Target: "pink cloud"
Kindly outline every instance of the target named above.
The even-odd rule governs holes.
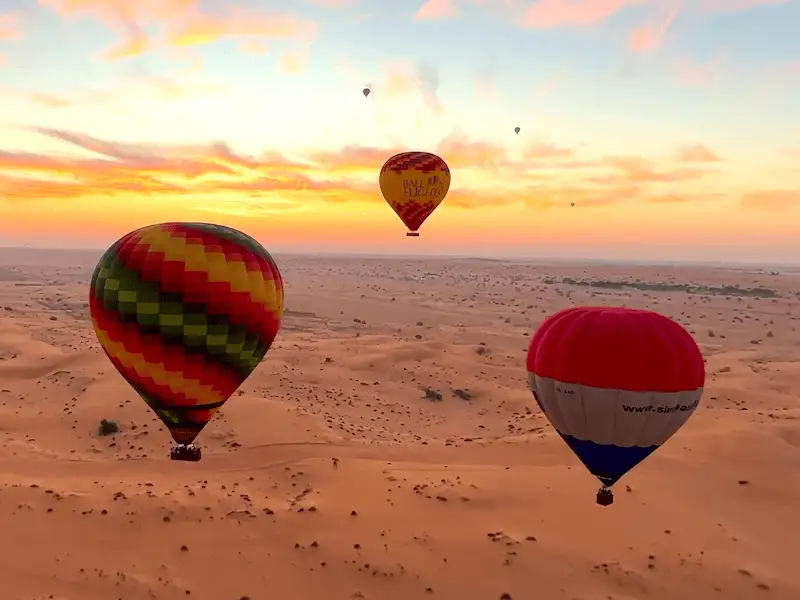
[[[640,53],[645,53],[650,52],[662,44],[669,29],[682,8],[682,3],[672,7],[652,21],[633,31],[629,40],[629,47],[633,52]]]
[[[631,6],[638,6],[645,4],[647,0],[537,0],[523,13],[522,24],[529,27],[538,28],[550,28],[564,26],[586,26],[601,23],[624,8]]]
[[[764,6],[769,6],[787,4],[793,0],[700,0],[699,5],[699,9],[708,12],[735,12],[747,10]]]
[[[120,36],[118,45],[106,51],[102,56],[110,60],[129,58],[160,47],[184,48],[212,43],[224,37],[270,39],[312,39],[316,32],[316,23],[291,14],[273,13],[257,10],[247,10],[231,6],[221,13],[211,13],[204,9],[199,0],[139,0],[132,2],[125,0],[39,0],[43,4],[48,6],[65,19],[92,18],[106,25]],[[151,34],[150,30],[156,30],[157,34]]]
[[[348,8],[359,4],[361,0],[306,0],[306,2],[326,8],[333,9],[339,9]]]
[[[0,40],[14,40],[19,39],[22,37],[17,16],[13,14],[0,14]]]
[[[452,18],[458,15],[458,10],[453,0],[427,0],[414,15],[413,19],[419,21]]]

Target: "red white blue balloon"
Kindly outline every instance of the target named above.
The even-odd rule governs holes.
[[[607,505],[613,502],[611,488],[619,479],[663,444],[690,418],[700,402],[705,381],[705,364],[700,350],[689,332],[673,320],[651,311],[612,307],[574,307],[554,314],[543,322],[531,340],[527,358],[527,368],[530,387],[539,406],[555,429],[592,474],[604,484],[597,496],[598,504]]]

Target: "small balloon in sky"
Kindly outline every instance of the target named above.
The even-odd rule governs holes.
[[[371,92],[371,90],[367,87],[365,87],[362,91],[363,94],[365,98],[369,96]]]
[[[520,132],[520,127],[515,127],[514,131],[515,131],[516,134],[519,134]]]
[[[575,206],[575,202],[571,202],[571,207],[574,207]]]
[[[450,170],[445,161],[438,156],[427,152],[403,152],[395,155],[388,159],[381,169],[379,180],[380,189],[387,202],[408,228],[407,236],[419,237],[418,229],[440,204],[449,190],[451,179]]]

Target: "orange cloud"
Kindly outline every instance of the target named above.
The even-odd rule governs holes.
[[[170,43],[177,46],[190,46],[207,44],[228,36],[237,37],[253,36],[261,39],[266,38],[288,39],[299,38],[311,38],[316,32],[316,23],[291,15],[273,14],[232,10],[225,16],[203,14],[199,12],[190,13],[178,23],[173,23],[167,37]]]
[[[414,15],[413,19],[419,21],[452,18],[458,15],[458,10],[453,0],[427,0]]]
[[[41,127],[32,131],[71,145],[94,158],[0,151],[0,188],[6,201],[105,199],[125,201],[150,198],[165,207],[172,198],[200,210],[243,217],[313,210],[315,205],[384,202],[374,180],[382,165],[389,156],[404,150],[399,147],[348,146],[337,150],[312,152],[300,159],[291,159],[274,150],[254,156],[240,154],[223,142],[198,145],[169,145],[121,143],[81,133]],[[515,205],[535,210],[566,209],[572,204],[588,209],[630,202],[672,204],[716,198],[716,194],[651,189],[662,184],[689,182],[711,172],[698,169],[667,169],[639,156],[581,157],[573,149],[545,143],[533,143],[511,154],[508,149],[488,141],[449,135],[432,150],[445,159],[455,174],[447,205],[464,209]],[[754,192],[742,201],[744,207],[794,207],[798,198],[797,192]]]
[[[293,39],[297,38],[310,39],[316,34],[316,23],[291,15],[251,10],[244,10],[231,7],[221,12],[209,12],[202,9],[200,0],[139,0],[132,2],[125,0],[40,0],[67,20],[88,16],[105,24],[118,33],[120,39],[118,44],[106,50],[101,56],[110,60],[129,58],[161,47],[188,47],[213,43],[225,37],[252,38]],[[150,30],[158,33],[147,34]]]
[[[550,28],[568,26],[586,26],[601,23],[624,8],[643,4],[647,0],[537,0],[526,10],[522,17],[523,25],[535,28]]]
[[[712,163],[721,162],[722,159],[715,154],[703,144],[693,144],[695,145],[684,146],[678,149],[677,156],[678,161],[691,163]]]
[[[650,52],[662,44],[665,37],[670,27],[682,8],[682,4],[677,4],[662,14],[654,18],[653,22],[648,23],[633,31],[629,40],[629,47],[633,52],[640,53],[645,53]]]
[[[603,159],[603,163],[620,171],[625,180],[632,183],[661,183],[687,181],[702,178],[714,172],[708,169],[692,168],[687,168],[668,170],[657,170],[649,159],[638,156],[610,156]],[[602,178],[595,178],[594,181],[614,181],[614,179]]]
[[[800,209],[800,189],[798,190],[772,190],[753,192],[743,195],[741,199],[741,206],[748,209],[769,210],[785,210]]]
[[[43,107],[50,108],[64,108],[73,106],[73,102],[63,98],[50,94],[33,92],[27,95],[30,101]]]
[[[264,40],[257,38],[252,38],[241,41],[238,46],[240,51],[246,54],[259,55],[264,55],[270,53],[270,47]]]

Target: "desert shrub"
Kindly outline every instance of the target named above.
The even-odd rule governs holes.
[[[118,422],[113,420],[101,419],[100,423],[98,427],[98,435],[103,436],[111,435],[119,432],[119,426]]]

